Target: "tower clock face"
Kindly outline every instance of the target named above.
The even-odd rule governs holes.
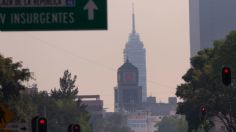
[[[128,82],[133,82],[134,80],[134,74],[132,72],[129,72],[125,73],[125,81]]]

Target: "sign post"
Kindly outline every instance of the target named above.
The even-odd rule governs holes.
[[[57,30],[107,30],[107,0],[0,0],[0,30],[5,31],[24,31]]]

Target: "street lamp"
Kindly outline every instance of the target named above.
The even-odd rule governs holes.
[[[148,132],[149,132],[149,117],[148,119],[149,115],[149,112],[147,110],[147,126]]]

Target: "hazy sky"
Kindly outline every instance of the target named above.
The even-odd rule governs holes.
[[[104,101],[105,108],[109,108],[108,111],[114,111],[114,88],[117,84],[117,70],[123,63],[123,50],[128,39],[128,36],[131,30],[132,1],[135,5],[136,23],[136,29],[140,36],[146,49],[147,67],[147,83],[148,95],[156,96],[158,101],[167,102],[168,97],[175,95],[176,86],[182,82],[181,77],[189,67],[189,56],[190,52],[189,39],[188,0],[108,0],[108,31],[80,31],[38,32],[0,32],[0,53],[6,57],[12,57],[14,61],[23,61],[23,66],[29,68],[35,75],[36,81],[33,82],[38,84],[39,90],[49,90],[59,86],[59,79],[63,74],[64,70],[67,69],[78,76],[76,84],[79,86],[79,94],[99,94]]]

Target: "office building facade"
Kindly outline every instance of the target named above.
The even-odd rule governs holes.
[[[235,5],[236,7],[236,1],[234,0],[189,0],[189,8],[190,30],[190,52],[191,57],[195,56],[199,50],[200,50],[213,47],[213,42],[216,40],[223,39],[230,31],[235,30],[236,30],[236,19],[235,14],[236,10]]]

